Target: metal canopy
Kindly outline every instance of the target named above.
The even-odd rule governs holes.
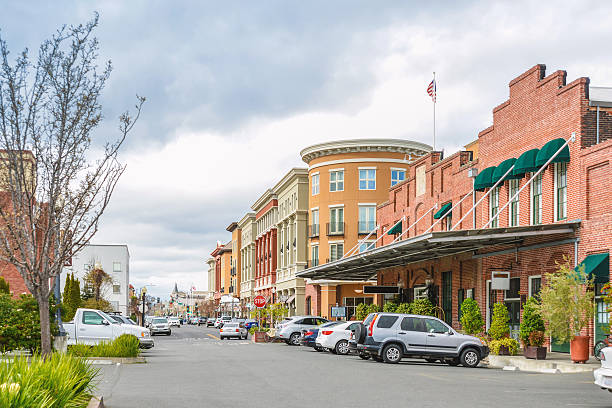
[[[480,249],[494,246],[519,244],[527,237],[542,237],[549,236],[553,237],[562,234],[574,233],[580,222],[575,221],[567,223],[539,225],[519,227],[433,232],[414,237],[325,264],[313,267],[296,274],[303,278],[333,280],[361,280],[366,281],[374,278],[379,270],[453,255],[464,252],[474,252]]]

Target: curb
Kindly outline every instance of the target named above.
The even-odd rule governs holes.
[[[568,361],[550,360],[536,360],[526,359],[520,356],[505,356],[489,355],[487,367],[492,368],[501,369],[505,371],[512,371],[533,372],[549,374],[572,373],[578,373],[591,372],[600,366],[593,364],[575,364]]]
[[[87,408],[104,408],[103,397],[94,397],[96,396],[92,397],[88,405],[87,404]]]
[[[91,357],[86,359],[86,361],[93,365],[102,365],[123,364],[143,364],[147,362],[145,357],[120,358],[117,357]]]

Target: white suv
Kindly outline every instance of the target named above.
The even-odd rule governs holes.
[[[435,362],[439,360],[450,365],[457,365],[461,364],[466,367],[476,367],[482,358],[486,357],[489,353],[489,348],[482,343],[480,339],[457,332],[441,320],[431,316],[414,315],[390,313],[375,313],[369,315],[364,322],[355,328],[354,333],[360,358],[367,358],[371,357],[375,360],[390,363],[398,363],[403,357],[414,358],[422,358],[429,362]]]

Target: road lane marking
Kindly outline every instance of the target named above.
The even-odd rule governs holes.
[[[220,340],[220,338],[211,334],[207,334],[208,336],[214,339],[219,340]]]

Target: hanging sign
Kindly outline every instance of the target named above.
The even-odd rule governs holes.
[[[510,272],[497,271],[493,271],[491,278],[491,290],[510,290]]]

